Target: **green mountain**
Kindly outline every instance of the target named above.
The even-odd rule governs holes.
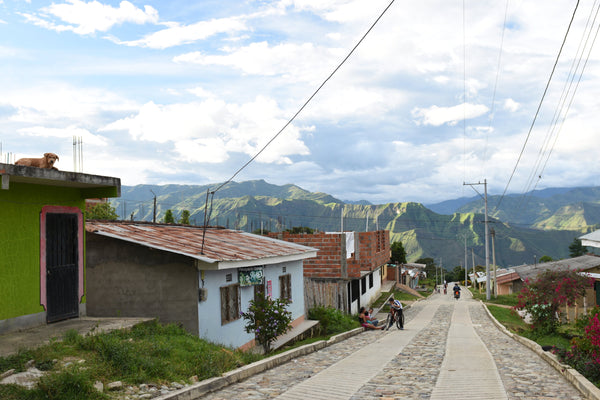
[[[468,264],[485,264],[485,242],[483,206],[474,201],[462,206],[461,211],[448,215],[436,213],[419,203],[404,202],[374,205],[363,202],[348,204],[325,193],[313,193],[294,185],[275,185],[259,180],[238,183],[230,182],[212,194],[218,185],[204,186],[182,185],[154,185],[122,186],[122,198],[111,200],[112,204],[123,218],[152,221],[154,213],[154,196],[156,195],[156,220],[161,221],[167,209],[171,209],[177,220],[184,209],[190,211],[190,223],[203,226],[206,217],[209,225],[216,225],[248,231],[278,231],[304,225],[321,231],[360,231],[380,229],[390,230],[391,241],[402,241],[409,261],[430,256],[450,269],[465,262],[465,243],[468,250]],[[595,221],[600,221],[600,202],[593,198],[593,191],[578,192],[587,202],[566,203],[577,198],[577,194],[559,191],[547,197],[536,197],[528,206],[529,214],[511,210],[520,199],[507,196],[503,201],[507,204],[494,215],[507,217],[506,223],[494,217],[489,225],[494,232],[493,244],[497,265],[507,266],[531,263],[545,254],[555,259],[568,257],[568,247],[576,236],[580,236]],[[490,235],[490,264],[493,260],[492,240]],[[600,201],[600,189],[597,194]]]

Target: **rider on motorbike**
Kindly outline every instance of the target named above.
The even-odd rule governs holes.
[[[457,282],[454,286],[453,288],[453,292],[456,299],[457,297],[457,300],[460,296],[460,293],[461,289]]]

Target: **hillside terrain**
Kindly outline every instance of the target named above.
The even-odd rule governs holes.
[[[111,201],[121,218],[152,221],[154,212],[154,194],[156,198],[157,221],[161,221],[167,209],[171,209],[177,220],[184,209],[190,211],[190,223],[202,226],[207,211],[210,224],[248,231],[278,231],[298,226],[305,226],[322,231],[359,231],[381,229],[390,230],[391,241],[402,241],[410,262],[429,256],[448,269],[464,264],[466,243],[469,264],[485,264],[483,201],[479,198],[454,200],[429,206],[434,209],[452,211],[446,214],[435,212],[419,203],[403,202],[375,205],[362,201],[350,204],[324,193],[309,192],[295,185],[275,185],[260,180],[225,184],[214,196],[206,194],[208,190],[214,190],[215,186],[173,185],[142,185],[122,187],[122,197]],[[555,189],[533,194],[526,198],[506,196],[498,210],[492,210],[498,196],[490,196],[490,227],[493,231],[496,262],[500,267],[530,263],[544,255],[557,259],[568,257],[568,247],[574,238],[600,225],[600,188]]]

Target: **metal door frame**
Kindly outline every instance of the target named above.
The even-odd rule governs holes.
[[[40,303],[46,312],[48,311],[47,284],[46,236],[46,224],[47,214],[75,214],[77,217],[77,234],[78,258],[77,262],[78,278],[78,286],[77,290],[78,296],[78,304],[81,304],[84,293],[84,250],[83,213],[78,207],[58,206],[43,206],[40,215]]]

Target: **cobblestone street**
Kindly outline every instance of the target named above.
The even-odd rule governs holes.
[[[405,311],[406,328],[403,332],[393,328],[389,331],[367,331],[319,351],[302,357],[202,397],[207,400],[258,399],[348,399],[353,400],[376,399],[431,399],[437,386],[443,390],[441,372],[450,349],[448,340],[451,326],[463,329],[455,318],[460,317],[469,321],[469,329],[474,329],[484,350],[478,352],[493,356],[491,376],[499,376],[498,381],[487,388],[482,380],[465,378],[461,371],[448,370],[444,372],[451,377],[452,390],[461,393],[461,398],[476,399],[504,398],[509,399],[584,399],[582,395],[560,374],[535,353],[506,335],[495,326],[480,303],[468,298],[455,301],[448,295],[436,294],[427,300],[418,302]],[[332,378],[334,369],[357,381],[359,388],[348,397],[343,379]],[[366,361],[374,361],[377,366],[369,378],[363,378],[358,370]],[[400,351],[388,344],[408,340],[407,344],[401,344]],[[389,361],[380,361],[383,355],[391,355]],[[459,330],[456,336],[460,339],[463,331]],[[370,358],[358,354],[366,351]],[[475,372],[482,368],[474,364]],[[494,385],[501,389],[493,393]]]

